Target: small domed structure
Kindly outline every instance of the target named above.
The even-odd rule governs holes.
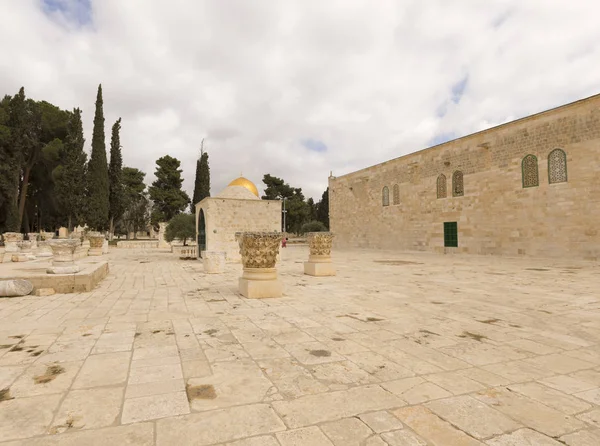
[[[236,232],[281,232],[281,200],[262,200],[255,184],[242,176],[230,182],[216,197],[206,197],[200,202],[196,204],[196,218],[198,250],[198,256],[204,251],[225,252],[227,261],[237,261],[241,260],[238,243],[235,237]]]
[[[251,192],[257,197],[259,197],[258,189],[257,188],[255,184],[249,180],[243,177],[239,177],[231,182],[228,186],[239,186],[243,187],[247,189]]]

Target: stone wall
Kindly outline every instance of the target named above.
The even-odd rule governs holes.
[[[600,259],[600,141],[600,94],[590,98],[493,128],[330,180],[330,220],[336,247],[349,247],[485,254],[563,257]],[[556,147],[565,151],[567,162],[567,182],[549,184],[548,156]],[[523,187],[522,160],[528,154],[536,155],[540,185],[533,187]],[[444,248],[444,222],[458,222],[458,248]],[[453,196],[452,178],[455,171],[463,172],[464,196]],[[446,176],[447,198],[437,198],[437,181],[440,173]],[[389,187],[389,206],[382,206],[383,189]],[[397,195],[393,190],[397,183]]]
[[[219,198],[215,197],[202,200],[196,207],[196,225],[198,221],[200,209],[204,211],[206,232],[206,251],[226,251],[227,261],[240,261],[240,257],[238,243],[235,239],[235,232],[254,231],[281,231],[281,202],[272,200],[254,200]]]

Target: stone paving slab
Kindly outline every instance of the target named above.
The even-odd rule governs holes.
[[[34,446],[73,445],[198,445],[273,446],[280,445],[441,446],[468,445],[517,446],[598,446],[600,436],[600,266],[587,262],[364,251],[333,252],[337,277],[304,277],[301,263],[309,256],[305,246],[282,249],[279,271],[285,290],[284,297],[266,300],[245,299],[236,292],[241,265],[228,263],[224,274],[205,275],[200,261],[183,261],[159,251],[115,250],[102,258],[110,263],[110,274],[90,292],[0,299],[0,444]],[[381,259],[402,261],[383,265]]]

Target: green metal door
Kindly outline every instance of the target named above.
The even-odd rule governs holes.
[[[458,247],[458,241],[457,222],[444,222],[444,247]]]

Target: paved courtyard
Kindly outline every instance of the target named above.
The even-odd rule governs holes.
[[[112,271],[96,290],[88,293],[0,299],[0,445],[63,445],[220,445],[253,446],[387,445],[600,446],[600,265],[590,262],[374,252],[333,252],[338,276],[319,278],[304,276],[302,262],[309,255],[306,246],[283,249],[280,272],[285,298],[249,301],[235,292],[242,265],[229,264],[224,275],[205,275],[199,262],[178,260],[170,252],[114,250],[108,255]]]

